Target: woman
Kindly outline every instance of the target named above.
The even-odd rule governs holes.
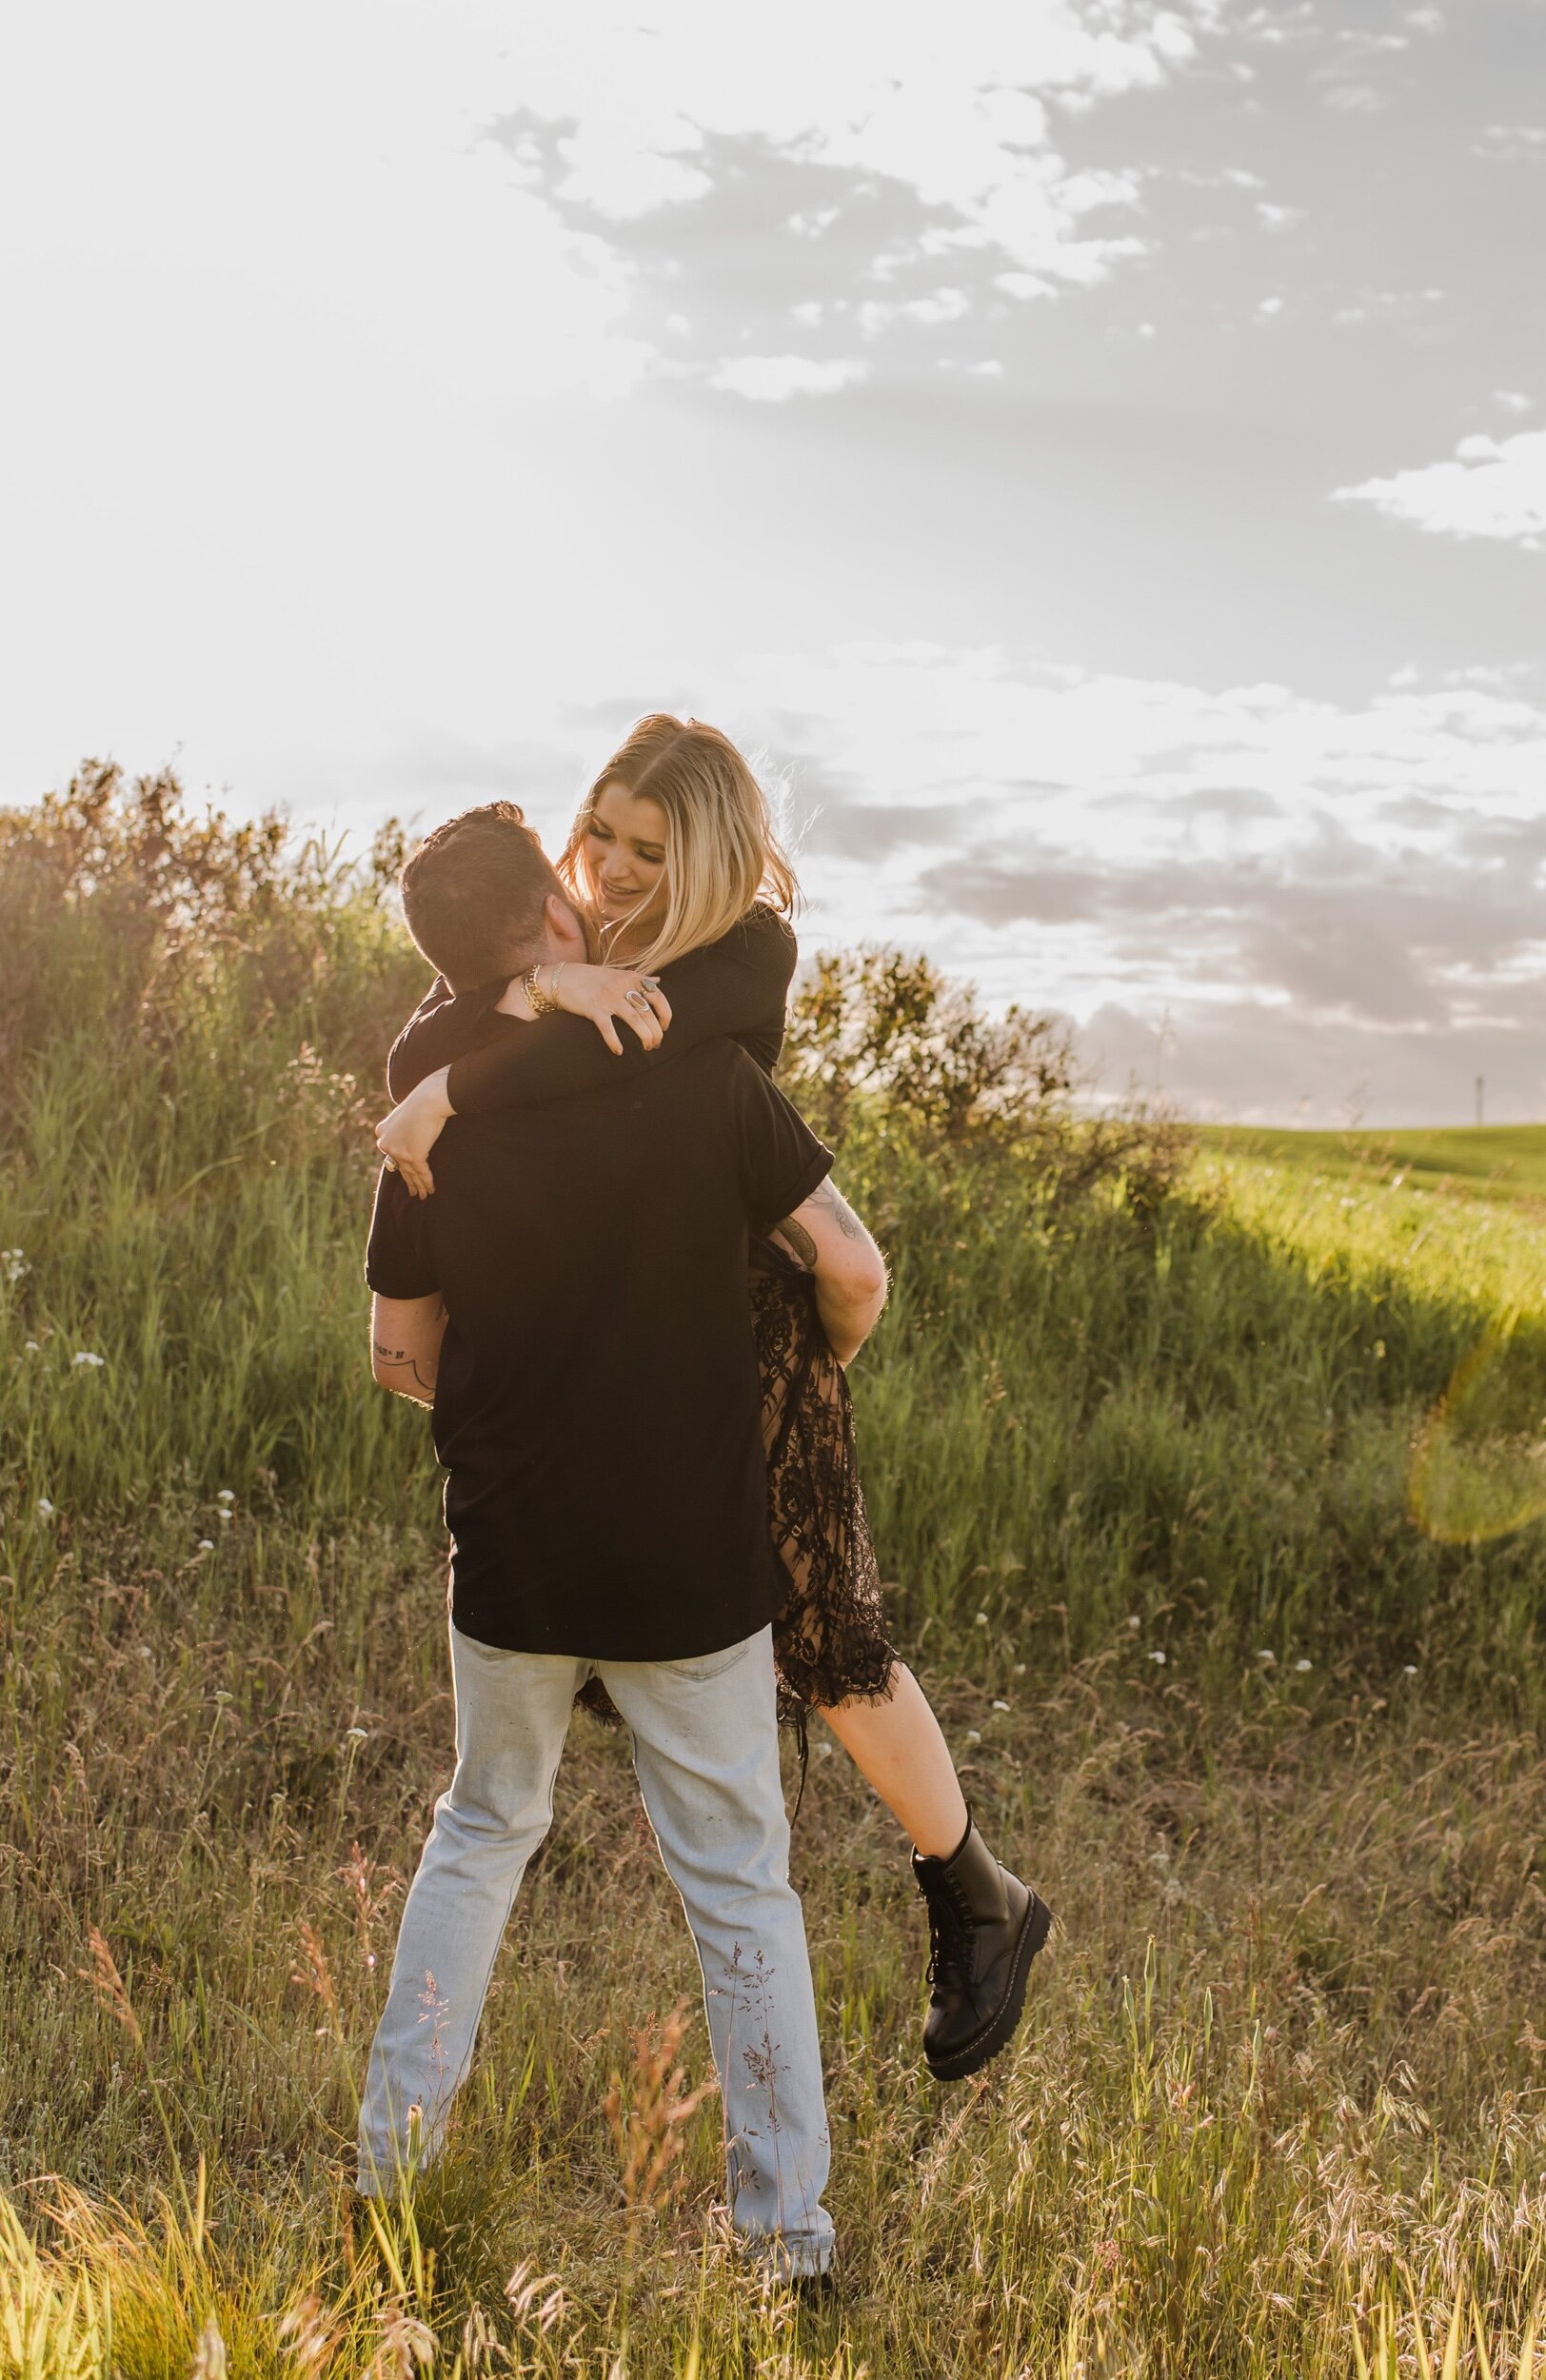
[[[446,1118],[584,1092],[647,1060],[669,1027],[673,1052],[717,1035],[733,1035],[770,1072],[781,1048],[796,944],[786,919],[798,890],[751,768],[726,737],[702,724],[655,713],[640,722],[592,783],[557,868],[592,922],[605,964],[535,968],[525,980],[532,1021],[496,1013],[503,983],[453,1000],[439,983],[394,1045],[388,1078],[400,1104],[378,1129],[378,1146],[417,1196],[432,1191],[429,1154]],[[1028,1968],[1050,1924],[1045,1903],[993,1859],[971,1819],[943,1735],[919,1684],[887,1640],[854,1449],[847,1380],[818,1321],[798,1224],[755,1244],[752,1304],[760,1358],[772,1533],[791,1586],[774,1633],[783,1711],[801,1727],[814,1706],[912,1839],[914,1874],[930,1911],[932,1998],[924,2033],[925,2062],[941,2080],[973,2073],[1008,2042],[1022,2009]]]

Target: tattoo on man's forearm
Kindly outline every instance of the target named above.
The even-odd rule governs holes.
[[[381,1341],[373,1340],[374,1354],[380,1362],[399,1367],[406,1366],[412,1374],[414,1380],[427,1395],[432,1395],[436,1384],[436,1373],[432,1369],[427,1378],[421,1372],[417,1359],[407,1350],[399,1348],[395,1349]]]
[[[783,1220],[777,1228],[802,1261],[810,1269],[814,1269],[818,1260],[818,1251],[814,1240],[792,1216]]]
[[[862,1226],[848,1204],[831,1181],[827,1180],[813,1193],[809,1203],[831,1207],[840,1229],[845,1239],[856,1240],[861,1236]]]

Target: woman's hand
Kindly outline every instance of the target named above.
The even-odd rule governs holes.
[[[617,1031],[617,1022],[626,1023],[648,1051],[658,1048],[671,1021],[671,1007],[656,978],[627,967],[567,962],[540,970],[538,986],[568,1013],[590,1020],[612,1053],[621,1056],[623,1046]]]
[[[447,1096],[448,1068],[426,1078],[376,1126],[376,1146],[388,1164],[396,1170],[414,1198],[426,1198],[433,1194],[434,1182],[427,1160],[446,1121],[455,1113]]]

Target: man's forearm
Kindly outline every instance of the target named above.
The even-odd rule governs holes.
[[[443,1306],[440,1329],[414,1345],[400,1346],[373,1332],[372,1337],[372,1373],[377,1382],[390,1393],[400,1395],[426,1406],[433,1406],[440,1354],[444,1339],[445,1310]]]

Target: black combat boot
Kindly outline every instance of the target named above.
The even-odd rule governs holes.
[[[1032,1959],[1047,1938],[1051,1914],[1038,1894],[998,1863],[969,1817],[966,1835],[949,1860],[912,1854],[915,1877],[928,1906],[931,1936],[929,1977],[933,1990],[924,2030],[924,2058],[929,2071],[939,2080],[961,2079],[979,2071],[1007,2044],[1021,2019]]]

